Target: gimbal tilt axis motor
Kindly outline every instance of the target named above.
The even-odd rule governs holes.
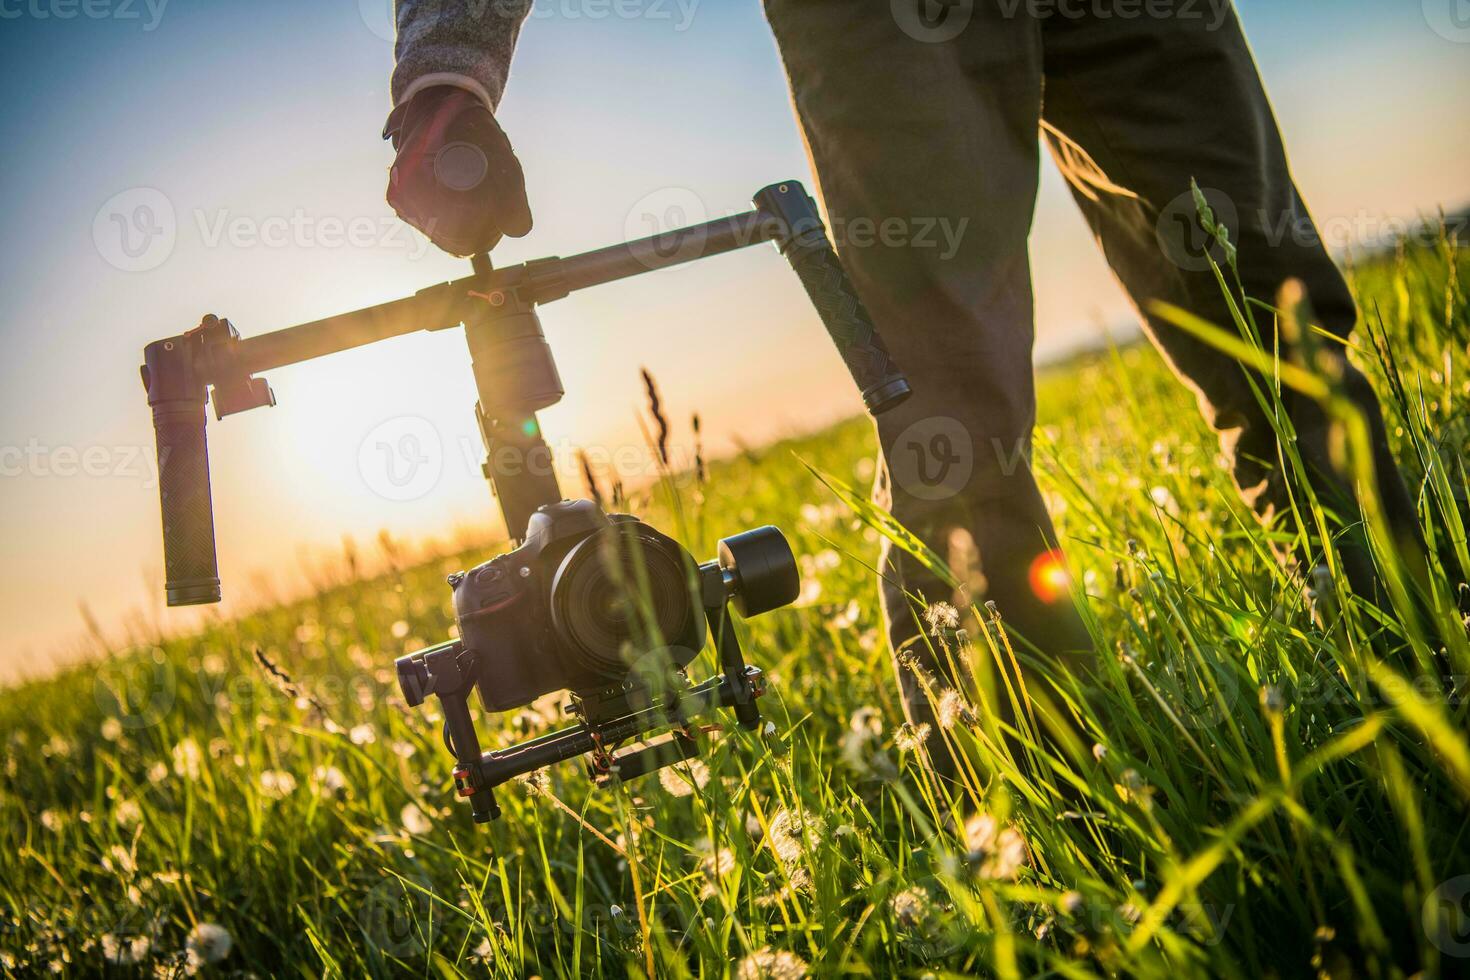
[[[743,728],[757,726],[762,674],[744,662],[729,607],[751,616],[789,604],[800,591],[795,559],[782,533],[770,526],[725,538],[717,559],[699,565],[676,541],[629,515],[607,515],[589,501],[564,501],[535,412],[557,403],[565,393],[536,309],[580,289],[769,241],[776,244],[797,273],[873,414],[901,404],[910,391],[832,249],[813,202],[799,183],[789,180],[758,191],[753,211],[564,259],[546,258],[497,271],[484,254],[473,258],[473,275],[427,288],[408,298],[244,339],[228,321],[208,314],[193,330],[146,345],[141,373],[153,415],[158,451],[167,602],[173,607],[221,600],[205,430],[207,401],[218,418],[276,402],[261,372],[420,330],[464,329],[479,399],[475,411],[487,450],[484,468],[516,550],[451,578],[459,638],[398,659],[399,683],[412,705],[436,695],[444,706],[446,743],[456,758],[455,781],[480,822],[498,814],[492,787],[516,775],[585,753],[596,779],[629,778],[689,756],[698,749],[689,718],[715,708],[730,708]],[[577,726],[518,745],[482,754],[467,704],[473,688],[490,711],[519,707],[550,691],[570,689]],[[722,674],[692,687],[683,671],[712,637]],[[614,757],[617,745],[660,728],[671,729],[666,741]]]

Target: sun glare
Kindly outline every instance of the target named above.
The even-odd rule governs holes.
[[[1064,556],[1060,549],[1051,549],[1036,557],[1029,567],[1029,583],[1034,594],[1044,602],[1053,603],[1067,596],[1070,585],[1070,575],[1065,564]]]

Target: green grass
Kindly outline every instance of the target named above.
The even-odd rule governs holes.
[[[1272,557],[1308,511],[1266,534],[1240,504],[1190,396],[1146,347],[1086,359],[1042,377],[1038,461],[1102,655],[1090,696],[1065,677],[1032,686],[1075,711],[1084,739],[1073,753],[1036,745],[1013,757],[985,703],[952,702],[944,731],[976,763],[959,808],[939,801],[925,755],[903,723],[875,602],[876,515],[848,509],[810,470],[857,487],[871,479],[872,433],[861,420],[714,465],[705,484],[681,475],[633,501],[633,508],[708,558],[718,536],[768,521],[788,530],[808,583],[800,605],[741,625],[747,653],[773,680],[763,705],[775,732],[716,739],[692,782],[672,773],[597,792],[572,764],[500,792],[504,819],[477,829],[452,796],[436,724],[398,699],[392,658],[444,636],[451,623],[444,573],[488,558],[488,548],[408,568],[388,545],[385,575],[354,581],[358,560],[344,557],[340,585],[189,637],[148,639],[104,661],[6,691],[0,719],[6,750],[0,796],[0,962],[14,972],[182,972],[208,959],[203,923],[227,929],[233,948],[204,973],[625,976],[653,968],[659,976],[933,975],[1068,976],[1452,975],[1470,968],[1470,754],[1465,697],[1470,660],[1453,587],[1470,567],[1453,492],[1464,490],[1463,444],[1436,456],[1434,439],[1464,430],[1470,385],[1464,255],[1445,247],[1372,263],[1353,275],[1368,325],[1388,338],[1389,362],[1366,350],[1358,357],[1390,396],[1396,450],[1422,494],[1425,523],[1461,568],[1435,568],[1440,617],[1415,635],[1393,609],[1378,614],[1337,582],[1305,582]],[[1009,658],[993,624],[935,639],[978,667]],[[527,712],[479,719],[490,744],[546,728],[548,717]],[[1445,670],[1403,674],[1382,659],[1384,644],[1424,651]],[[292,678],[288,691],[254,660],[257,649]]]

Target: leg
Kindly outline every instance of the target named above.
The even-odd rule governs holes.
[[[1324,248],[1292,178],[1273,113],[1233,9],[1219,22],[1201,8],[1197,17],[1181,13],[1167,17],[1050,18],[1045,25],[1046,120],[1061,132],[1049,134],[1051,149],[1116,273],[1144,317],[1154,340],[1179,374],[1194,387],[1206,416],[1218,431],[1241,493],[1263,521],[1272,522],[1288,503],[1288,486],[1278,462],[1277,436],[1238,363],[1148,313],[1150,302],[1164,299],[1229,329],[1230,310],[1203,253],[1204,233],[1194,223],[1189,181],[1198,181],[1239,245],[1240,273],[1247,295],[1273,303],[1282,282],[1295,277],[1305,284],[1322,327],[1345,338],[1356,322],[1356,310],[1343,278]],[[1316,492],[1350,526],[1357,510],[1351,489],[1330,463],[1328,422],[1315,402],[1289,394],[1284,400]],[[1415,510],[1388,449],[1380,408],[1366,378],[1346,361],[1339,345],[1330,346],[1347,389],[1371,421],[1381,497],[1398,534],[1417,537]],[[1378,586],[1370,557],[1358,536],[1341,548],[1353,587],[1371,596]]]
[[[1036,557],[1055,547],[1055,535],[1028,465],[1035,404],[1031,362],[1032,304],[1026,243],[1037,186],[1041,51],[1038,25],[1028,18],[1009,18],[982,2],[974,14],[975,21],[951,41],[924,40],[902,26],[886,5],[860,0],[767,0],[767,13],[783,55],[799,117],[842,260],[916,392],[907,404],[879,419],[879,435],[885,459],[878,495],[899,521],[938,551],[950,528],[966,528],[975,540],[988,591],[1010,626],[1048,653],[1066,654],[1090,648],[1086,634],[1068,601],[1042,602],[1029,589],[1027,571]],[[944,673],[919,636],[923,604],[953,600],[950,588],[896,548],[885,551],[883,601],[894,651],[910,647],[927,670]],[[911,671],[898,670],[909,719],[933,724],[933,714]],[[898,240],[882,231],[902,227]]]

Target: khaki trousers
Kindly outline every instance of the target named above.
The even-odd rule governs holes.
[[[1232,232],[1247,293],[1270,303],[1286,278],[1303,280],[1322,326],[1345,337],[1357,319],[1344,279],[1324,249],[1291,175],[1275,119],[1235,13],[1226,0],[1056,0],[765,0],[818,184],[844,263],[914,390],[912,400],[877,423],[884,459],[877,494],[899,520],[943,555],[950,532],[961,528],[973,537],[987,589],[1008,626],[1044,650],[1085,669],[1091,646],[1067,598],[1047,601],[1034,592],[1027,572],[1057,541],[1027,460],[1036,410],[1032,368],[1033,310],[1027,243],[1037,191],[1040,130],[1116,275],[1144,317],[1149,334],[1218,430],[1240,492],[1264,521],[1279,515],[1286,499],[1275,434],[1240,365],[1146,313],[1151,300],[1169,301],[1229,329],[1231,316],[1204,254],[1209,241],[1195,221],[1189,182],[1196,179]],[[885,556],[884,607],[896,651],[924,629],[905,591],[928,602],[951,599],[949,589],[896,549]],[[1386,447],[1380,409],[1363,375],[1344,364],[1345,381],[1372,419],[1386,506],[1396,522],[1413,525],[1414,509]],[[1345,521],[1357,518],[1328,462],[1327,425],[1314,404],[1295,402],[1289,407],[1304,460],[1320,472],[1319,493],[1340,498]],[[907,709],[915,723],[934,720],[911,670],[898,669]],[[1374,576],[1365,551],[1349,552],[1355,586],[1370,587]],[[918,233],[935,223],[964,233],[924,248]]]

